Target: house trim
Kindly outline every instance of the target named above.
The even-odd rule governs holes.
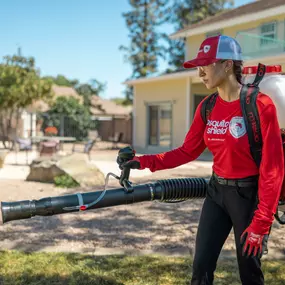
[[[169,80],[174,79],[185,78],[190,77],[197,76],[197,70],[195,69],[192,70],[180,72],[177,72],[154,77],[144,78],[140,78],[132,80],[125,81],[124,84],[131,85],[143,83],[148,82],[164,80]]]
[[[217,30],[222,29],[226,27],[234,26],[267,18],[272,17],[279,15],[281,15],[285,13],[285,5],[280,5],[282,6],[275,7],[270,9],[264,10],[260,12],[247,14],[248,15],[241,15],[230,20],[225,20],[210,24],[208,23],[204,25],[199,26],[201,27],[193,28],[189,27],[189,29],[184,31],[174,33],[174,34],[169,35],[170,40],[171,39],[175,39],[187,37],[195,35],[202,34]]]
[[[135,110],[136,106],[136,88],[133,88],[133,101],[132,118],[132,145],[135,146],[136,144],[136,108]]]
[[[190,127],[190,114],[191,110],[190,109],[190,105],[192,105],[191,102],[191,81],[189,76],[186,81],[186,133],[187,133]]]
[[[199,83],[201,79],[198,79],[198,74],[196,69],[195,69],[183,72],[178,72],[170,74],[163,75],[155,77],[146,78],[142,78],[126,81],[125,80],[124,84],[129,85],[136,85],[142,83],[156,82],[159,81],[175,79],[184,78],[192,78],[193,82],[191,83]],[[280,64],[280,61],[285,64],[285,54],[281,52],[281,54],[259,58],[248,59],[244,60],[244,66],[249,65],[255,65],[261,62],[265,64],[269,62],[271,65],[274,64]]]

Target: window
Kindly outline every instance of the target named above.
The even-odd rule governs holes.
[[[277,23],[275,22],[271,22],[273,23],[268,23],[261,26],[261,34],[260,45],[265,47],[276,43],[273,41],[276,40],[277,36]]]
[[[172,111],[171,104],[165,104],[161,105],[152,105],[148,106],[148,112],[149,126],[148,143],[149,145],[164,146],[170,146],[171,144],[171,137],[172,115]]]

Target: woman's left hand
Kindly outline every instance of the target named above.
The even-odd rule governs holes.
[[[260,258],[264,255],[263,254],[267,252],[267,244],[269,235],[267,234],[259,234],[254,231],[250,225],[243,233],[241,236],[242,255],[248,257],[252,256],[256,256]]]

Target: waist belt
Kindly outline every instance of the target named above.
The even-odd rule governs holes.
[[[247,187],[256,186],[258,182],[258,176],[254,176],[240,179],[226,179],[217,175],[217,174],[213,172],[213,176],[214,180],[218,182],[219,184],[224,185],[230,186]]]

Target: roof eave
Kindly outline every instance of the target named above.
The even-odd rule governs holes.
[[[145,78],[141,78],[130,80],[123,82],[123,84],[129,85],[133,85],[148,82],[152,82],[164,80],[168,79],[169,80],[174,79],[185,78],[190,77],[197,76],[197,71],[196,69],[192,69],[188,71],[186,71],[178,72],[166,74],[154,77]]]
[[[170,35],[169,36],[170,39],[174,39],[183,38],[208,32],[221,29],[225,27],[233,26],[246,23],[279,15],[285,13],[285,5],[281,5],[276,7],[265,10],[259,12],[251,13],[245,15],[241,15],[233,18],[229,20],[220,21],[215,23],[215,22],[210,25],[207,23],[204,24],[195,28],[188,27],[190,28],[186,30],[179,31]]]
[[[196,69],[190,69],[192,70],[182,72],[178,72],[170,74],[167,74],[155,77],[147,78],[142,78],[131,80],[124,82],[123,83],[123,84],[130,85],[135,85],[143,83],[152,82],[175,79],[184,78],[195,78],[199,75],[198,74]],[[251,65],[256,65],[261,62],[265,64],[284,64],[285,62],[285,53],[280,54],[262,57],[250,58],[245,58],[244,61],[244,66]]]

